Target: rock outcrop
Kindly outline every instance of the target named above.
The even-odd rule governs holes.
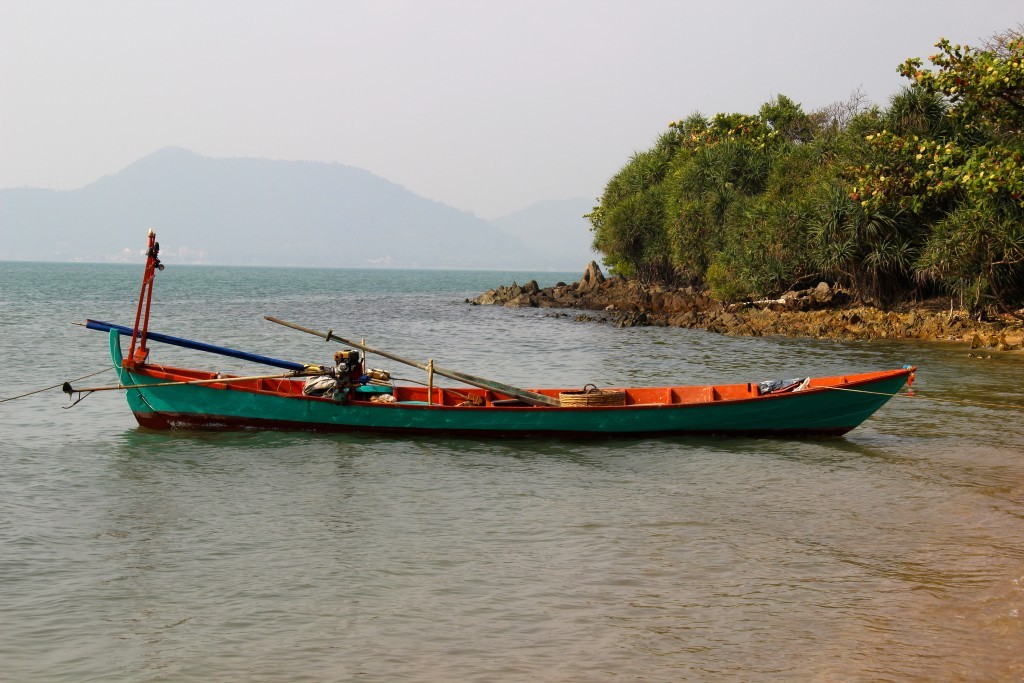
[[[823,282],[810,289],[786,292],[780,298],[728,304],[713,299],[705,292],[687,288],[670,288],[658,285],[647,285],[617,277],[605,277],[596,263],[591,261],[579,282],[569,284],[561,282],[543,290],[532,280],[524,285],[501,286],[481,294],[471,304],[600,311],[600,318],[624,327],[652,325],[696,328],[724,334],[757,336],[776,335],[844,339],[906,339],[972,341],[972,348],[1020,350],[1024,331],[1019,320],[980,321],[963,311],[927,305],[889,311],[854,303],[847,292]],[[591,316],[576,315],[577,320],[593,320]]]

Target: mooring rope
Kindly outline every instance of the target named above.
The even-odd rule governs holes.
[[[980,407],[984,407],[1019,410],[1024,409],[1024,405],[1004,404],[954,399],[940,398],[926,395],[922,395],[915,389],[912,393],[902,394],[890,394],[882,392],[832,386],[819,387],[822,388],[832,390],[842,391],[900,398],[919,398],[924,400],[968,406]]]
[[[2,399],[0,399],[0,403],[11,401],[29,396],[56,388],[62,387],[66,383],[64,382],[29,392],[23,394]],[[92,377],[114,369],[115,367],[111,366],[69,381],[73,382]]]

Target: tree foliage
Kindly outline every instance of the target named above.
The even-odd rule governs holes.
[[[915,263],[917,275],[943,284],[946,289],[960,294],[978,306],[992,300],[1007,311],[1024,303],[1024,245],[1021,241],[1021,223],[1024,218],[1024,35],[1018,30],[998,34],[981,50],[939,41],[937,53],[928,58],[934,69],[925,69],[920,59],[907,59],[898,70],[913,82],[906,96],[928,105],[919,108],[917,126],[901,127],[892,124],[867,137],[873,149],[875,161],[857,169],[852,197],[869,211],[906,210],[928,223],[919,259]]]
[[[911,83],[882,109],[867,106],[863,93],[811,113],[783,94],[762,105],[756,114],[721,113],[709,118],[696,114],[671,124],[650,149],[636,154],[608,183],[591,218],[595,245],[614,272],[646,279],[703,284],[725,300],[777,294],[800,283],[823,279],[842,285],[860,299],[882,305],[941,292],[957,295],[978,308],[993,302],[1008,310],[1024,305],[1024,36],[1019,29],[997,35],[979,49],[940,41],[927,69],[919,59],[908,59],[898,69]]]

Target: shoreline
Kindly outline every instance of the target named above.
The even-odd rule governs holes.
[[[493,288],[466,303],[474,305],[545,308],[600,312],[604,317],[576,316],[579,321],[610,322],[620,327],[651,326],[681,327],[738,336],[781,336],[855,340],[897,339],[965,343],[982,351],[1020,351],[1024,345],[1024,323],[1009,316],[993,320],[979,320],[941,300],[905,305],[886,310],[852,302],[847,293],[822,283],[811,289],[787,292],[777,299],[728,304],[711,298],[706,293],[689,288],[669,288],[659,285],[645,285],[618,277],[605,277],[595,262],[591,262],[579,281],[540,289],[536,281]]]

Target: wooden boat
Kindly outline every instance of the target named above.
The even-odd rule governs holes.
[[[109,331],[110,353],[120,379],[118,387],[77,389],[64,385],[70,395],[110,388],[125,389],[129,406],[141,426],[154,429],[262,429],[337,432],[359,431],[402,434],[438,434],[489,437],[499,436],[712,434],[717,435],[841,435],[861,424],[914,378],[915,367],[829,377],[805,378],[775,387],[753,382],[721,385],[624,388],[585,393],[573,388],[520,389],[464,373],[420,364],[358,343],[355,347],[428,370],[428,386],[398,385],[367,379],[363,355],[343,393],[315,396],[303,394],[305,378],[323,369],[148,332],[149,312],[154,275],[160,267],[157,244],[151,230],[147,264],[134,327],[128,328],[90,320],[87,327]],[[158,341],[242,358],[288,370],[285,374],[239,377],[149,363],[148,341]],[[432,385],[433,373],[466,381],[470,386],[452,388]],[[123,356],[120,336],[133,337],[128,357]],[[351,342],[332,334],[305,330],[328,338]]]

